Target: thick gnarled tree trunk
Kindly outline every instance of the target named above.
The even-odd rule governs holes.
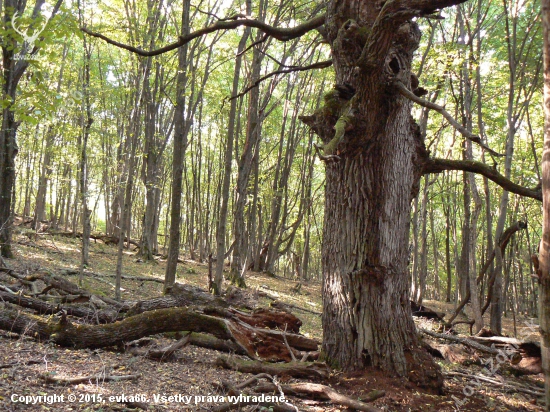
[[[433,12],[438,2],[442,8],[452,2],[398,1],[348,1],[330,2],[326,23],[327,39],[332,48],[337,87],[325,99],[325,106],[312,116],[302,118],[319,136],[324,143],[325,159],[336,160],[326,162],[326,195],[323,246],[323,309],[324,355],[332,365],[347,369],[358,369],[368,366],[376,366],[395,374],[408,377],[423,386],[441,389],[442,377],[437,366],[419,347],[409,304],[409,272],[407,266],[411,202],[418,193],[423,161],[428,156],[419,130],[411,115],[411,102],[401,97],[392,84],[399,81],[411,89],[411,60],[420,39],[418,25],[410,20],[414,15]],[[335,137],[342,126],[346,134],[338,141]]]
[[[388,90],[388,81],[397,74],[406,84],[410,82],[410,65],[420,34],[415,24],[408,24],[401,30],[394,56],[383,66],[384,70],[365,71],[357,76],[353,62],[362,48],[360,31],[372,24],[374,2],[349,2],[349,16],[341,11],[328,30],[333,49],[337,84],[350,84],[357,92],[352,108],[355,112],[354,129],[347,132],[338,148],[341,160],[326,166],[326,194],[323,251],[324,299],[323,330],[326,337],[322,347],[329,360],[342,367],[356,369],[371,365],[405,376],[409,371],[407,353],[416,346],[417,340],[409,304],[409,275],[407,267],[409,225],[412,199],[417,195],[421,173],[418,167],[418,150],[423,148],[418,129],[410,115],[411,103]],[[319,134],[326,143],[333,138],[332,128],[326,128]],[[357,23],[346,19],[353,16],[359,17]]]

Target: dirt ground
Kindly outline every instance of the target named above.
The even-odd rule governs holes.
[[[147,397],[146,406],[152,411],[209,411],[219,403],[215,397],[227,395],[217,385],[222,379],[237,384],[252,376],[219,368],[215,364],[218,352],[189,345],[177,353],[175,359],[165,362],[157,362],[114,349],[76,350],[59,347],[47,342],[37,342],[30,337],[0,331],[0,411],[90,411],[141,410],[132,407]],[[446,378],[445,394],[441,396],[427,394],[404,380],[388,376],[376,370],[367,370],[358,375],[334,372],[326,384],[341,392],[360,399],[373,390],[386,390],[386,395],[372,404],[387,412],[508,411],[542,411],[538,397],[482,382],[471,383],[471,379],[456,376]],[[12,268],[25,273],[78,267],[79,255],[79,240],[45,235],[32,239],[22,233],[16,236],[14,244],[16,258],[5,262]],[[284,302],[317,312],[321,311],[320,283],[316,282],[303,283],[299,294],[291,291],[296,281],[250,272],[246,278],[250,290],[264,291]],[[110,275],[115,272],[116,252],[115,247],[92,241],[89,271]],[[164,277],[165,262],[142,263],[131,249],[124,256],[124,275]],[[207,265],[187,260],[178,268],[178,281],[205,288],[207,281]],[[123,299],[136,300],[160,295],[162,286],[158,283],[123,280]],[[51,376],[71,378],[85,376],[138,375],[134,380],[105,382],[101,379],[73,385],[57,385],[47,382],[44,377]],[[300,411],[343,411],[347,409],[325,402],[289,397],[285,398]],[[295,314],[303,320],[302,334],[321,340],[321,317],[317,314],[296,310]],[[543,384],[542,375],[517,378],[508,375],[504,367],[490,377],[494,380],[536,388]],[[113,296],[113,279],[86,277],[83,287],[108,296]],[[440,361],[443,372],[482,373],[481,366],[466,366]],[[453,306],[436,302],[424,302],[428,306],[450,314]],[[164,335],[157,338],[159,344],[167,344],[172,340]],[[4,283],[11,281],[5,274],[0,273],[0,280]],[[259,304],[267,306],[270,301],[259,297]],[[257,407],[246,407],[241,410],[262,410]],[[426,322],[422,322],[421,327],[431,326]],[[26,396],[35,397],[24,403]],[[511,327],[506,320],[505,328]]]

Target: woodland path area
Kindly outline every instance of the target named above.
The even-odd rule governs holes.
[[[144,403],[128,401],[94,402],[93,395],[101,394],[104,399],[118,395],[145,395],[152,399],[153,395],[226,396],[254,375],[219,368],[221,352],[190,345],[176,351],[172,357],[163,361],[148,359],[142,352],[114,347],[94,349],[76,349],[45,342],[38,342],[29,336],[0,331],[0,411],[80,410],[84,411],[133,410],[175,411],[184,410],[222,410],[219,403],[203,402],[189,404],[172,402]],[[340,394],[360,400],[385,390],[385,395],[369,404],[374,410],[398,412],[413,411],[454,411],[458,400],[463,411],[541,411],[536,394],[542,391],[543,379],[541,374],[513,378],[506,364],[486,380],[478,379],[474,386],[472,376],[483,376],[482,369],[472,352],[457,350],[453,356],[464,357],[455,363],[438,360],[446,376],[445,395],[430,395],[405,380],[390,379],[386,374],[370,369],[360,374],[344,374],[335,371],[325,378],[299,378],[280,377],[276,381],[287,393],[286,399],[300,411],[339,411],[348,409],[335,403],[310,396],[306,398],[290,395],[290,388],[300,381],[328,385]],[[273,300],[261,296],[266,293],[284,304],[306,309],[293,311],[303,322],[301,330],[308,337],[321,340],[320,297],[320,284],[316,282],[303,284],[298,294],[292,290],[296,283],[292,280],[250,272],[248,276],[248,302],[258,307],[267,307]],[[79,239],[45,235],[34,238],[19,235],[15,243],[16,259],[5,259],[5,263],[15,271],[29,275],[40,273],[67,273],[67,268],[78,268],[79,252]],[[113,273],[116,250],[112,245],[92,241],[88,271],[107,275]],[[123,300],[141,300],[162,295],[162,282],[123,279]],[[124,255],[125,276],[162,278],[165,262],[142,263],[131,250]],[[184,259],[179,269],[178,282],[201,287],[206,287],[208,269],[207,265]],[[25,405],[9,401],[12,394],[24,395],[72,394],[83,401],[74,403]],[[113,296],[112,277],[85,276],[83,288],[100,296]],[[175,343],[173,334],[152,336],[158,348]],[[448,314],[452,312],[453,306],[427,300],[426,305]],[[439,325],[433,321],[417,319],[417,327],[436,330]],[[0,271],[0,283],[5,285],[14,279]],[[514,327],[506,318],[503,326],[507,333]],[[256,387],[269,387],[272,382],[268,379]],[[76,275],[63,275],[68,280],[76,282]],[[241,410],[258,410],[256,406],[243,406]],[[229,355],[229,359],[245,359],[239,355]],[[113,377],[125,377],[129,379],[109,381]],[[430,340],[433,347],[437,340]],[[94,377],[78,381],[82,377]]]

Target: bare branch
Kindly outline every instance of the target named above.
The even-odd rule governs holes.
[[[325,15],[323,14],[293,28],[285,28],[273,27],[263,22],[240,15],[233,16],[229,21],[225,19],[217,21],[216,23],[183,36],[179,37],[178,41],[155,50],[148,51],[126,44],[116,41],[99,33],[93,32],[82,26],[80,30],[91,36],[99,38],[110,44],[142,56],[156,56],[176,49],[188,43],[194,39],[216,31],[233,29],[242,26],[257,28],[262,31],[267,35],[281,41],[288,41],[300,37],[306,33],[315,29],[323,25],[325,21]]]
[[[254,42],[249,46],[241,52],[236,55],[238,56],[243,55],[251,49],[260,44],[266,41],[269,37],[268,35],[264,34],[264,36],[262,36],[262,38]]]
[[[493,155],[499,157],[503,157],[504,155],[494,151],[482,142],[479,136],[473,134],[457,122],[442,106],[417,96],[406,87],[399,79],[395,84],[397,88],[402,95],[424,107],[434,110],[439,113],[454,127],[466,138],[475,143]]]
[[[498,172],[495,168],[489,166],[481,162],[465,160],[434,159],[432,158],[425,163],[423,172],[424,174],[433,173],[438,173],[447,170],[460,170],[480,174],[486,177],[508,191],[520,195],[542,201],[542,193],[540,185],[534,188],[527,188],[511,181]]]
[[[243,96],[247,93],[252,89],[258,86],[263,81],[279,74],[286,74],[288,73],[305,71],[315,69],[330,67],[333,63],[331,59],[327,61],[319,62],[306,66],[295,66],[285,69],[275,71],[265,75],[258,79],[253,84],[249,86],[239,94],[230,97],[229,100],[232,100]]]

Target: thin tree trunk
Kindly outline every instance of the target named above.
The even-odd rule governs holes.
[[[430,184],[427,176],[424,177],[424,183],[421,207],[421,242],[420,262],[419,285],[416,302],[421,306],[426,290],[426,281],[428,269],[427,266],[428,243],[427,230],[427,212],[428,190]]]
[[[91,224],[90,220],[92,211],[88,207],[88,169],[87,150],[90,130],[93,120],[91,115],[90,92],[90,66],[91,50],[88,45],[86,35],[83,38],[83,48],[84,52],[83,61],[83,70],[82,74],[83,82],[83,104],[81,118],[81,124],[80,153],[80,161],[79,165],[80,171],[79,191],[80,197],[82,217],[82,245],[79,280],[79,286],[82,286],[84,272],[84,268],[88,265],[90,244]],[[80,24],[83,25],[82,16],[82,11],[79,3],[79,14]]]
[[[177,96],[174,117],[174,142],[172,166],[172,177],[170,219],[170,229],[168,254],[166,266],[164,290],[166,291],[174,285],[176,277],[177,265],[180,245],[181,201],[183,182],[183,167],[185,151],[187,144],[187,133],[188,127],[185,123],[186,97],[185,90],[187,83],[187,72],[186,68],[187,62],[188,46],[184,45],[178,49],[178,73],[176,81]],[[183,36],[189,32],[190,16],[190,0],[184,0],[181,21],[181,35]]]
[[[439,263],[438,248],[437,235],[435,225],[434,212],[434,208],[430,208],[430,227],[432,238],[432,247],[434,270],[434,295],[433,300],[440,300],[441,296],[439,272]]]
[[[247,198],[249,180],[253,164],[254,156],[260,143],[261,127],[259,112],[259,85],[251,89],[249,93],[248,108],[248,116],[246,130],[246,138],[239,162],[235,198],[233,227],[234,239],[233,255],[231,266],[231,282],[241,287],[245,287],[246,283],[243,276],[243,271],[250,244],[249,237],[245,232],[244,210]],[[250,83],[253,84],[259,79],[261,71],[261,65],[264,55],[258,47],[255,47],[253,52],[251,73],[250,78]],[[252,4],[251,0],[246,0],[248,16],[252,14]],[[264,18],[263,7],[264,1],[259,2],[260,19]],[[264,34],[258,31],[256,35],[255,41],[260,41]]]
[[[223,281],[223,269],[226,251],[226,234],[229,197],[229,189],[231,177],[231,165],[233,157],[233,148],[235,136],[235,127],[238,99],[231,100],[225,152],[225,156],[223,174],[223,181],[221,189],[221,204],[219,212],[216,240],[217,247],[215,272],[214,276],[213,291],[216,295],[220,295],[222,291]],[[238,46],[233,79],[232,91],[232,95],[236,95],[238,91],[242,58],[242,52],[246,45],[247,40],[250,34],[250,29],[246,28],[244,32]]]
[[[539,256],[540,265],[539,270],[540,291],[539,308],[541,340],[542,367],[545,375],[545,394],[546,402],[545,411],[550,412],[550,0],[542,0],[542,10],[544,49],[544,111],[545,115],[544,134],[544,147],[541,164],[542,164],[542,187],[543,197],[542,238],[540,243]]]

